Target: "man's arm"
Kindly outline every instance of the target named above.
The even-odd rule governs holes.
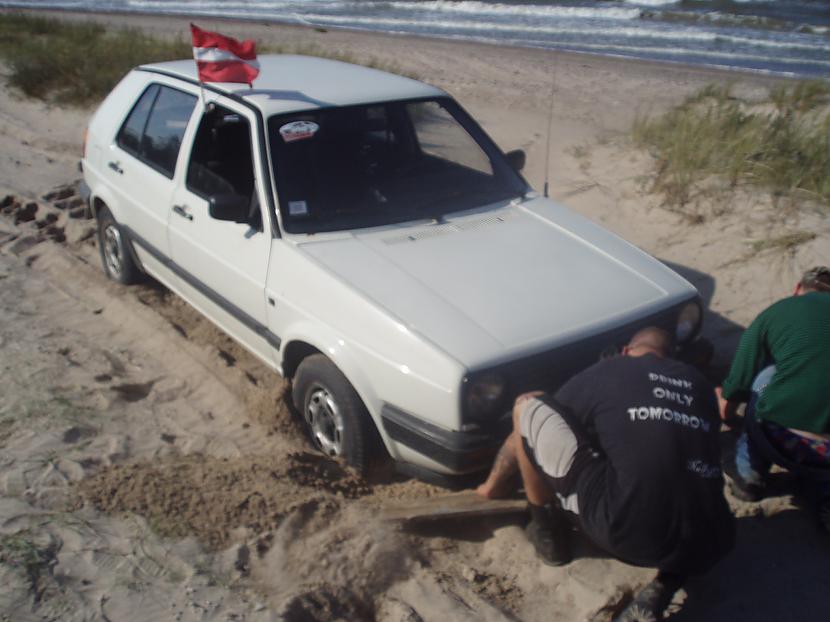
[[[719,415],[721,420],[730,427],[734,427],[738,421],[737,416],[737,411],[741,402],[734,399],[728,400],[722,396],[722,387],[715,387],[715,393],[717,398]]]
[[[750,395],[752,382],[764,363],[768,353],[765,341],[766,335],[765,311],[755,319],[745,331],[742,336],[728,375],[724,381],[718,396],[721,408],[721,415],[733,413],[739,403],[748,401]]]

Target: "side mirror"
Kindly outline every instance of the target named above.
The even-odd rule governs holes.
[[[526,161],[526,155],[524,150],[520,149],[516,149],[505,154],[508,163],[514,171],[519,172],[524,168]]]
[[[245,196],[233,193],[219,194],[208,197],[209,213],[210,217],[218,220],[242,223],[248,222],[250,200]]]

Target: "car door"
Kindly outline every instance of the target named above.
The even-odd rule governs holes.
[[[112,206],[121,225],[126,227],[138,250],[168,256],[167,225],[169,208],[174,188],[176,170],[183,137],[196,107],[196,96],[168,85],[153,83],[144,89],[110,145],[104,169],[119,205]]]
[[[200,302],[195,305],[268,363],[273,365],[275,340],[266,329],[265,285],[271,241],[269,214],[259,206],[267,205],[263,189],[257,181],[257,171],[262,170],[254,114],[245,107],[224,102],[208,104],[198,120],[189,152],[185,154],[186,168],[173,192],[168,228],[172,258],[180,273]],[[212,197],[226,213],[211,215],[209,205]]]

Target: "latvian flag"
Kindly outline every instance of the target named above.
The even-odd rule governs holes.
[[[205,31],[191,23],[191,27],[194,57],[197,64],[199,81],[204,82],[220,82],[245,83],[251,86],[253,81],[259,74],[259,65],[257,61],[255,41],[251,40],[238,41],[231,37],[225,36],[215,32]]]

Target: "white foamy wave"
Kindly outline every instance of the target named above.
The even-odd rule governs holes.
[[[355,3],[355,8],[378,13],[392,9],[422,12],[456,13],[460,14],[509,17],[514,16],[573,18],[580,19],[590,18],[624,20],[637,19],[640,13],[635,8],[542,6],[514,5],[499,3],[494,4],[471,0],[452,1],[448,0],[430,0],[422,2],[400,1],[390,0]],[[224,8],[246,9],[252,13],[258,13],[262,11],[283,11],[292,12],[302,15],[313,5],[313,10],[317,11],[327,8],[342,10],[345,3],[336,0],[292,1],[250,1],[240,0],[229,2],[224,2],[217,0],[197,0],[177,2],[170,2],[163,0],[127,0],[127,6],[135,8],[183,12],[213,10],[220,11]]]
[[[610,39],[634,39],[667,42],[671,44],[686,42],[708,43],[723,42],[780,50],[791,49],[830,53],[830,43],[808,42],[756,38],[728,35],[724,33],[689,29],[685,30],[657,30],[644,27],[578,27],[529,25],[478,21],[440,20],[424,22],[392,17],[378,17],[313,14],[306,14],[297,17],[313,24],[371,27],[393,27],[404,32],[408,29],[421,29],[428,26],[431,31],[459,30],[479,32],[508,33],[526,33],[530,35],[571,35],[586,38],[604,37]]]
[[[627,4],[632,4],[640,6],[654,7],[678,4],[681,0],[623,0]]]
[[[209,11],[221,12],[224,8],[243,9],[248,9],[250,13],[257,13],[263,10],[273,11],[286,10],[300,11],[305,8],[302,2],[281,2],[277,1],[269,2],[250,2],[242,0],[227,2],[216,0],[198,0],[179,2],[171,2],[163,0],[127,0],[126,5],[132,8],[141,9],[154,9],[166,12],[180,12],[184,13],[196,11]],[[315,3],[315,8],[323,4],[329,4],[336,7],[338,2],[328,2],[326,3]]]
[[[765,64],[773,61],[778,64],[791,65],[801,65],[808,63],[813,65],[830,67],[830,60],[807,60],[800,58],[775,56],[771,57],[762,55],[742,53],[726,53],[713,51],[679,47],[657,49],[643,46],[625,46],[587,43],[574,43],[556,47],[563,49],[581,51],[590,51],[599,53],[613,52],[619,55],[634,54],[640,54],[646,57],[662,56],[683,58],[698,57],[707,58],[713,60],[720,59],[723,64],[732,65],[737,60],[759,64]],[[550,47],[545,41],[527,42],[542,47]]]
[[[62,9],[88,9],[88,2],[85,0],[79,0],[75,1],[66,1],[50,2],[44,5],[38,4],[36,8],[45,8],[43,7]],[[23,2],[0,2],[0,8],[17,8],[28,9],[32,8],[31,3]]]
[[[627,19],[637,19],[640,13],[637,9],[606,7],[575,7],[559,6],[496,4],[470,0],[453,1],[449,0],[429,0],[422,2],[397,1],[364,3],[372,5],[390,5],[394,8],[423,11],[431,11],[485,15],[552,17],[577,18]]]

